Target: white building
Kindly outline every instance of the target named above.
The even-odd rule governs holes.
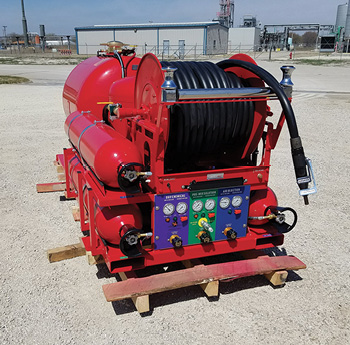
[[[77,54],[96,54],[97,51],[103,48],[101,44],[111,41],[120,41],[125,44],[135,46],[137,54],[143,54],[150,52],[165,57],[176,56],[181,58],[187,55],[216,54],[223,54],[227,53],[228,36],[228,28],[216,22],[194,22],[190,23],[162,23],[111,25],[97,25],[85,27],[79,27],[75,28],[76,34]]]
[[[246,51],[255,51],[259,49],[260,43],[260,34],[261,30],[257,27],[242,27],[238,28],[229,28],[228,50],[229,52]]]

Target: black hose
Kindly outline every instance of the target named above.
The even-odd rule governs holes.
[[[254,102],[250,102],[230,103],[226,102],[210,103],[195,103],[177,105],[172,108],[170,115],[170,130],[167,151],[169,157],[169,161],[176,162],[176,157],[183,161],[183,158],[199,158],[199,156],[206,158],[207,153],[216,155],[217,158],[220,153],[233,150],[237,153],[237,157],[242,154],[250,136],[254,118]],[[224,88],[243,87],[242,81],[236,76],[232,76],[221,69],[214,64],[209,62],[165,62],[161,62],[163,67],[173,67],[178,68],[174,74],[174,81],[179,89],[220,88]]]
[[[114,55],[113,56],[117,58],[121,66],[122,73],[121,78],[123,79],[125,76],[125,69],[123,61],[120,55],[117,51],[114,51]]]
[[[240,60],[231,59],[227,60],[223,60],[216,65],[223,69],[234,67],[241,67],[253,73],[260,78],[274,91],[280,102],[284,112],[290,136],[292,156],[293,160],[294,168],[297,180],[308,175],[307,172],[305,155],[299,135],[295,116],[289,100],[279,82],[269,73],[260,67],[252,63]],[[303,182],[298,184],[300,189],[304,189],[308,188],[308,182]]]

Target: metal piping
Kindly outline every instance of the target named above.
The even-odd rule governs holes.
[[[274,95],[270,88],[250,88],[226,88],[204,89],[179,89],[177,98],[179,101],[186,100],[197,100],[220,99],[245,98],[265,96],[270,95],[268,96]]]

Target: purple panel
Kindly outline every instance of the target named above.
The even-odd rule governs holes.
[[[175,194],[155,195],[155,212],[154,227],[155,249],[173,248],[173,247],[169,240],[172,235],[178,235],[182,240],[184,245],[188,245],[188,229],[189,207],[189,193],[179,193]]]

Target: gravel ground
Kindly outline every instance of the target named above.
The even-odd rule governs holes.
[[[220,299],[209,302],[197,286],[154,295],[149,298],[153,309],[147,317],[141,317],[129,300],[111,304],[105,301],[101,286],[115,280],[104,271],[88,265],[85,256],[49,265],[46,255],[47,249],[78,242],[80,232],[78,224],[73,221],[71,211],[74,201],[60,201],[60,193],[36,194],[35,184],[56,181],[56,173],[52,163],[55,157],[68,144],[63,128],[65,118],[61,103],[62,86],[72,66],[16,66],[0,65],[0,73],[28,77],[33,83],[20,85],[0,85],[1,102],[0,153],[0,228],[1,236],[0,285],[0,344],[7,344],[201,344],[235,344],[345,344],[350,337],[349,280],[349,212],[348,208],[350,189],[348,173],[350,166],[349,140],[350,124],[350,67],[319,67],[298,65],[293,77],[296,92],[293,103],[306,153],[313,161],[319,192],[310,198],[310,206],[304,206],[297,189],[291,162],[288,134],[285,128],[276,149],[273,153],[270,184],[277,194],[281,205],[290,206],[298,210],[299,220],[296,229],[286,235],[285,243],[279,250],[298,257],[308,265],[307,269],[291,274],[284,288],[272,288],[263,277],[252,277],[220,284]],[[279,63],[262,61],[261,65],[280,79]]]

